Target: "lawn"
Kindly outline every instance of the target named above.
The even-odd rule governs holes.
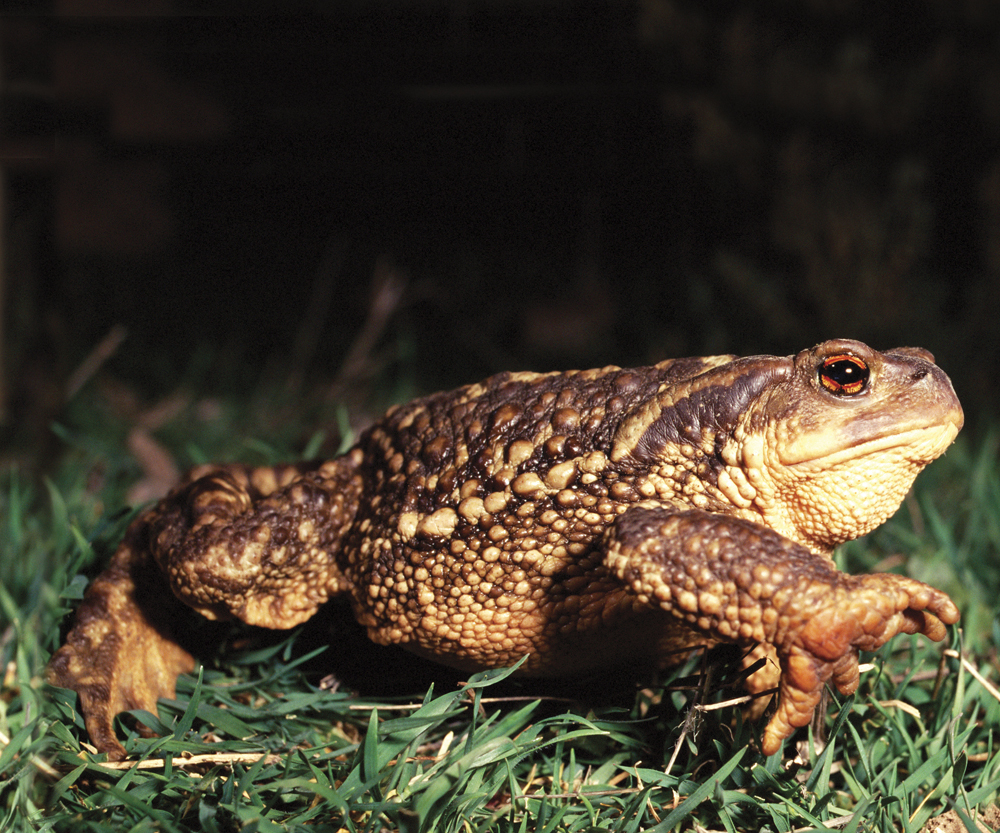
[[[838,553],[846,570],[901,570],[948,591],[964,614],[946,646],[918,638],[897,638],[870,661],[857,695],[831,698],[820,735],[803,731],[777,755],[765,759],[755,748],[758,725],[743,720],[739,705],[712,706],[740,695],[726,657],[696,658],[657,679],[583,682],[576,689],[507,680],[508,671],[481,674],[456,684],[454,676],[394,671],[395,655],[354,639],[339,651],[368,674],[368,684],[344,679],[319,624],[278,635],[237,629],[197,674],[181,679],[177,699],[142,719],[161,736],[146,740],[123,722],[134,766],[110,766],[85,750],[86,737],[71,692],[47,689],[42,673],[88,580],[105,563],[129,519],[129,488],[169,476],[172,468],[216,458],[261,462],[333,452],[339,432],[313,432],[316,424],[346,425],[343,415],[314,397],[315,407],[294,407],[281,395],[252,390],[248,401],[206,398],[184,393],[139,407],[128,390],[92,383],[59,415],[44,465],[32,454],[7,463],[0,486],[0,669],[0,830],[243,830],[564,831],[771,830],[918,831],[945,812],[960,825],[996,800],[1000,785],[997,643],[1000,590],[1000,470],[997,433],[967,434],[920,478],[900,513],[882,528]]]

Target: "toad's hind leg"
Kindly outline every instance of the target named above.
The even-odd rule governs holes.
[[[308,618],[329,595],[346,590],[350,583],[337,566],[338,545],[355,512],[361,487],[353,455],[318,466],[288,466],[254,469],[238,466],[195,470],[187,481],[133,522],[109,566],[89,587],[64,646],[54,655],[47,674],[51,683],[77,691],[91,741],[114,760],[126,756],[114,733],[113,718],[120,711],[135,709],[154,711],[157,698],[174,696],[176,676],[195,667],[193,657],[180,645],[174,630],[189,606],[211,619],[237,618],[254,625],[288,628]]]
[[[310,618],[330,596],[350,589],[350,580],[341,570],[339,551],[341,541],[357,511],[362,482],[357,470],[359,451],[315,467],[285,466],[253,469],[237,466],[208,470],[159,507],[156,518],[151,521],[151,548],[157,563],[169,579],[172,590],[184,602],[210,619],[236,618],[247,623],[272,628],[289,628]]]
[[[915,580],[893,574],[847,575],[836,570],[830,561],[772,531],[740,519],[694,510],[680,511],[661,506],[634,506],[618,518],[606,537],[606,562],[611,572],[624,582],[644,603],[670,612],[709,640],[773,646],[781,667],[777,710],[764,731],[761,746],[766,755],[778,752],[783,740],[809,721],[828,681],[842,693],[852,693],[858,685],[858,650],[876,650],[898,633],[921,633],[938,642],[946,635],[945,625],[958,621],[958,611],[947,595]]]

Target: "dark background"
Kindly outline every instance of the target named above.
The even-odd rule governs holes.
[[[169,388],[204,347],[252,369],[283,368],[319,383],[344,377],[344,358],[370,320],[364,359],[423,391],[468,382],[498,370],[647,363],[671,356],[725,352],[791,353],[830,337],[856,337],[882,348],[912,343],[929,348],[953,378],[973,422],[996,413],[1000,335],[1000,5],[988,0],[928,0],[924,2],[656,0],[583,3],[389,0],[281,5],[295,14],[268,15],[277,4],[67,0],[46,6],[6,1],[0,32],[3,198],[3,413],[8,427],[50,418],[84,357],[119,325],[129,334],[108,356],[104,371],[153,390]],[[398,298],[384,289],[387,274],[403,284]]]

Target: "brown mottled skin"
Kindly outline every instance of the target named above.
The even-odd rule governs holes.
[[[858,649],[875,650],[897,633],[920,633],[940,641],[959,613],[945,593],[893,573],[849,576],[836,570],[829,555],[836,545],[872,530],[895,511],[919,471],[949,447],[964,419],[950,382],[925,350],[902,348],[880,353],[856,341],[837,339],[790,357],[714,357],[663,361],[653,367],[544,374],[504,373],[472,386],[433,395],[389,411],[345,455],[323,464],[253,469],[241,466],[203,467],[132,524],[110,566],[90,587],[71,633],[50,664],[50,681],[78,692],[90,737],[112,759],[125,756],[111,721],[120,710],[154,709],[158,697],[173,697],[175,677],[195,665],[170,632],[181,601],[211,619],[234,617],[255,625],[286,629],[308,618],[332,595],[346,593],[370,637],[462,669],[506,666],[527,655],[523,673],[556,676],[640,658],[669,661],[680,649],[723,641],[760,645],[778,659],[749,680],[754,692],[779,684],[778,708],[763,732],[762,750],[773,754],[794,729],[808,723],[827,681],[846,694],[858,685]]]

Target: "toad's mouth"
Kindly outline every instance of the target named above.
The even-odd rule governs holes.
[[[901,450],[900,458],[916,465],[925,465],[942,455],[954,440],[962,426],[962,419],[960,413],[958,418],[943,423],[937,422],[907,429],[888,432],[880,436],[870,437],[853,442],[848,439],[844,446],[838,450],[820,449],[809,443],[797,443],[779,450],[778,459],[784,467],[812,467],[819,464],[825,467],[834,467],[841,464],[893,450]]]

